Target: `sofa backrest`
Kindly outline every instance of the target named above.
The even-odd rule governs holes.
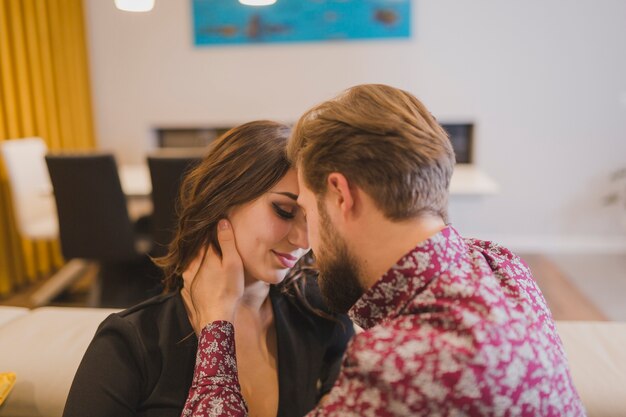
[[[64,307],[43,307],[24,313],[0,326],[0,372],[14,372],[17,377],[15,385],[5,402],[0,408],[0,416],[21,417],[60,417],[75,373],[86,349],[92,339],[99,324],[109,315],[120,310]]]

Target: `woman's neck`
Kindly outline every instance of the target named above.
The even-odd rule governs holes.
[[[269,295],[270,286],[268,283],[246,276],[244,286],[244,291],[241,300],[241,305],[254,312],[260,312]]]
[[[244,292],[238,308],[239,315],[250,317],[255,317],[261,323],[265,323],[269,318],[271,323],[272,310],[271,303],[269,299],[269,292],[270,288],[269,284],[259,280],[253,279],[249,279],[246,277],[244,285]],[[191,295],[187,287],[181,288],[181,295],[191,323],[195,323],[196,318],[196,314]]]

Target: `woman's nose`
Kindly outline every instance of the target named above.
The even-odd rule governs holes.
[[[309,242],[308,238],[307,225],[304,216],[298,216],[295,221],[289,233],[288,240],[291,244],[299,248],[305,249],[309,249]]]

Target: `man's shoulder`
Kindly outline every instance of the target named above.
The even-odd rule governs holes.
[[[521,261],[521,258],[517,255],[511,250],[504,246],[496,242],[489,240],[483,240],[475,238],[464,238],[465,242],[471,250],[477,251],[499,258],[510,261]]]
[[[498,243],[491,241],[472,238],[464,238],[465,242],[468,246],[470,254],[474,259],[477,254],[486,261],[493,272],[501,278],[513,278],[517,280],[534,280],[530,269],[526,263],[522,258],[506,247]]]

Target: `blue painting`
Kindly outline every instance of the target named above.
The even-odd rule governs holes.
[[[192,0],[194,37],[196,45],[203,46],[260,43],[327,41],[336,41],[358,39],[393,38],[409,38],[411,30],[411,0],[279,0],[271,6],[246,6],[235,0]]]

